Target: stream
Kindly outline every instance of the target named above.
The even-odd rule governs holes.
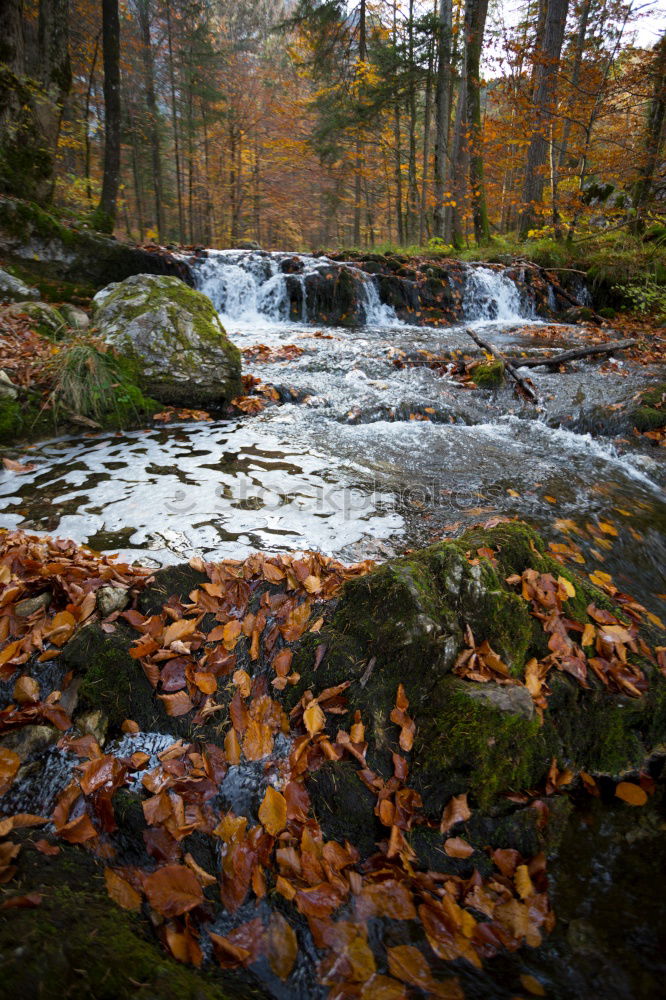
[[[321,259],[254,252],[212,251],[195,266],[195,282],[216,304],[230,338],[243,350],[262,344],[275,350],[294,344],[302,354],[282,360],[244,359],[244,370],[278,389],[282,402],[256,415],[120,433],[89,433],[46,441],[25,451],[36,470],[20,477],[0,472],[0,525],[56,534],[156,566],[200,555],[209,559],[240,557],[252,551],[319,550],[349,560],[371,557],[381,560],[499,515],[526,518],[557,544],[575,541],[589,566],[611,573],[619,589],[634,590],[659,613],[651,594],[664,592],[664,466],[658,449],[628,435],[617,440],[584,433],[597,406],[612,407],[646,386],[646,372],[627,362],[580,362],[561,374],[535,368],[530,372],[542,401],[538,409],[519,400],[509,386],[499,390],[471,390],[428,366],[395,367],[401,352],[413,358],[419,351],[479,353],[462,327],[434,328],[406,325],[380,299],[372,278],[358,271],[365,325],[352,329],[309,325],[306,294],[298,322],[290,317],[289,283],[304,282]],[[477,265],[468,269],[463,306],[468,324],[509,354],[580,345],[577,328],[536,321],[529,298],[503,273]],[[299,275],[283,273],[285,257],[303,267]]]

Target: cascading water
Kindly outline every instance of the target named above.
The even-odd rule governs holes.
[[[534,317],[533,305],[525,301],[525,296],[521,294],[517,285],[505,272],[477,265],[468,267],[465,278],[463,309],[465,320],[510,323]]]
[[[209,296],[227,323],[256,326],[256,323],[296,321],[304,323],[321,321],[322,306],[316,290],[344,270],[353,283],[357,325],[391,326],[399,324],[394,309],[382,302],[374,278],[353,265],[334,262],[324,256],[316,256],[232,250],[228,251],[209,251],[207,257],[193,269],[197,288]]]

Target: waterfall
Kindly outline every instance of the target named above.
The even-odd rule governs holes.
[[[516,283],[503,271],[498,271],[491,268],[476,265],[467,268],[465,278],[463,311],[466,320],[494,321],[511,323],[535,317],[532,304],[525,302]]]
[[[344,272],[351,276],[354,288],[354,307],[357,323],[383,327],[400,325],[393,308],[382,303],[374,278],[352,265],[332,261],[328,257],[261,251],[212,251],[193,267],[195,286],[210,298],[225,322],[235,325],[250,325],[265,324],[266,320],[279,323],[288,321],[317,323],[321,321],[320,313],[329,311],[322,307],[322,296],[330,298],[329,286],[332,279]]]

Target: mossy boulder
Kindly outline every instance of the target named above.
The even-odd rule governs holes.
[[[2,313],[9,318],[13,318],[21,316],[27,316],[31,325],[40,335],[53,339],[58,337],[67,331],[67,322],[59,310],[40,301],[19,301],[5,308]]]
[[[566,673],[555,670],[548,676],[552,693],[542,723],[523,696],[457,678],[450,672],[465,645],[464,630],[469,625],[478,645],[486,639],[519,680],[529,659],[548,654],[548,637],[520,594],[505,579],[528,568],[569,579],[576,591],[566,604],[566,616],[583,626],[590,620],[586,608],[592,603],[622,615],[601,591],[548,556],[538,535],[523,523],[506,523],[489,530],[474,530],[461,537],[392,561],[371,573],[347,583],[334,613],[318,635],[305,637],[293,663],[302,680],[288,698],[295,700],[307,689],[317,691],[350,679],[348,725],[358,708],[366,728],[369,765],[387,776],[392,770],[391,754],[398,751],[399,729],[390,719],[399,683],[404,686],[417,728],[409,781],[422,795],[427,812],[435,819],[451,796],[468,790],[477,804],[488,809],[504,794],[538,786],[554,757],[571,767],[614,774],[639,765],[666,734],[666,683],[653,666],[641,664],[650,681],[649,693],[639,699],[612,694],[591,674],[587,690]],[[327,652],[314,673],[315,648],[323,643]],[[476,556],[478,549],[493,549],[493,560]]]
[[[228,339],[213,305],[206,296],[173,277],[142,274],[108,286],[98,293],[93,300],[94,321],[103,339],[125,357],[132,359],[137,367],[139,383],[144,392],[164,403],[180,406],[221,406],[240,392],[240,353]]]
[[[0,268],[0,302],[5,301],[22,301],[39,298],[39,293],[37,289],[31,287],[19,278],[14,276]]]

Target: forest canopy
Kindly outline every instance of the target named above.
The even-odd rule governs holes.
[[[619,226],[641,234],[663,213],[665,191],[662,147],[666,99],[666,33],[646,47],[636,44],[637,31],[651,6],[616,0],[528,0],[511,7],[486,0],[168,0],[52,0],[10,0],[1,11],[0,190],[47,204],[132,240],[227,246],[249,239],[266,246],[311,249],[336,245],[462,247],[506,235],[570,238]]]

